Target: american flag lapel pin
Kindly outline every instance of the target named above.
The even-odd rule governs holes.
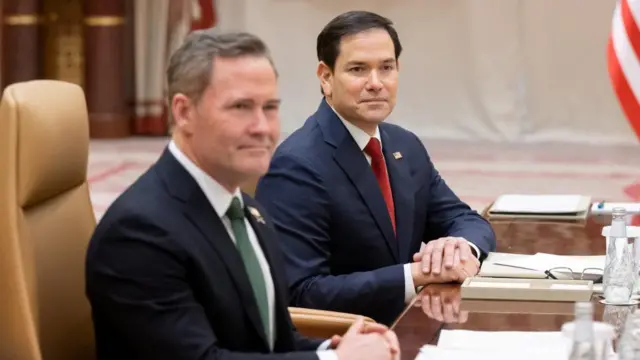
[[[403,158],[402,157],[402,156],[401,152],[394,152],[393,155],[396,160],[399,159]]]
[[[253,217],[260,223],[265,224],[265,220],[264,219],[258,210],[259,209],[257,209],[253,207],[249,207],[249,210]]]

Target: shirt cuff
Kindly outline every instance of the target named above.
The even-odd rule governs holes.
[[[319,351],[321,351],[328,350],[331,344],[331,339],[327,339],[319,345],[318,350]]]
[[[416,296],[416,290],[411,271],[411,263],[404,264],[405,293],[404,300],[406,304],[410,303],[412,299]]]
[[[335,350],[318,350],[317,353],[319,360],[340,360]]]
[[[481,253],[479,249],[476,245],[471,242],[467,240],[467,241],[470,246],[475,252],[476,258],[479,259],[480,259],[480,257]]]

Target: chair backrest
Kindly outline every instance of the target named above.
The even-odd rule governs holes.
[[[37,80],[8,86],[4,92],[0,104],[0,359],[28,360],[95,359],[93,330],[89,304],[84,293],[84,264],[87,244],[95,227],[95,219],[90,200],[87,178],[89,143],[88,118],[84,93],[78,85],[52,80]]]

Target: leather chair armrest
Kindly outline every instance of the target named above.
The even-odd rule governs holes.
[[[334,335],[343,335],[353,323],[359,315],[347,313],[323,310],[293,307],[288,307],[294,325],[298,332],[306,336],[325,338],[329,338]],[[373,319],[364,316],[366,322],[376,323]]]

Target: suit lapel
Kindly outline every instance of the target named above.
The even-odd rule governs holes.
[[[383,151],[391,185],[394,203],[396,219],[396,229],[399,251],[400,261],[404,262],[410,260],[412,254],[409,254],[409,249],[411,244],[412,238],[414,218],[414,189],[410,186],[411,182],[410,173],[407,164],[400,154],[398,158],[393,154],[401,150],[391,140],[381,125],[380,129],[383,147]]]
[[[398,244],[394,234],[392,224],[390,220],[382,193],[371,167],[353,139],[349,136],[345,136],[337,148],[334,156],[338,164],[347,175],[357,189],[383,235],[386,241],[388,246],[396,261],[399,261]],[[344,125],[338,123],[339,127]]]
[[[230,237],[226,228],[209,203],[204,194],[196,194],[195,192],[188,202],[188,206],[184,207],[186,216],[198,227],[223,260],[228,272],[236,286],[235,287],[238,293],[246,311],[258,334],[268,349],[268,342],[265,336],[265,331],[262,324],[258,308],[247,273],[243,265],[243,261],[235,245]]]

